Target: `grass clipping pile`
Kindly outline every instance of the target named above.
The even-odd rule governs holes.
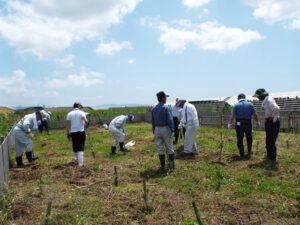
[[[195,157],[185,159],[178,157],[182,149],[182,141],[175,147],[177,170],[173,171],[160,172],[157,154],[150,126],[147,124],[129,125],[127,140],[136,140],[136,144],[126,155],[120,152],[115,156],[110,156],[110,145],[113,139],[106,130],[93,127],[91,131],[97,159],[93,159],[87,142],[85,156],[85,166],[80,168],[76,165],[71,148],[71,143],[64,138],[64,131],[53,131],[51,136],[41,135],[36,135],[34,142],[36,155],[40,156],[38,161],[21,169],[14,168],[10,171],[9,182],[1,201],[0,222],[5,225],[16,224],[147,224],[155,225],[168,224],[195,224],[196,218],[191,202],[195,200],[199,209],[199,215],[204,224],[299,224],[300,193],[299,188],[299,145],[290,144],[289,149],[283,147],[287,137],[291,144],[300,137],[291,135],[281,135],[279,142],[280,153],[279,157],[280,165],[273,167],[268,167],[263,160],[264,148],[254,150],[253,158],[243,161],[235,160],[237,152],[234,136],[234,131],[225,131],[222,147],[222,155],[220,156],[220,145],[215,134],[221,129],[211,128],[201,128],[197,137],[200,153]],[[264,133],[256,134],[255,139],[263,143]],[[215,163],[216,160],[224,163]]]

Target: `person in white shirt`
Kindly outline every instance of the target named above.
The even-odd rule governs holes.
[[[25,148],[26,150],[26,156],[28,160],[28,162],[31,162],[37,159],[38,159],[38,157],[34,157],[33,154],[33,142],[32,140],[34,135],[32,133],[34,125],[37,122],[35,121],[39,121],[43,118],[40,112],[36,112],[25,116],[21,119],[15,127],[13,133],[14,134],[15,150],[17,166],[19,167],[23,167],[24,166],[22,158],[22,156]]]
[[[69,112],[67,116],[67,120],[66,127],[67,137],[69,140],[72,139],[72,144],[73,150],[76,156],[77,161],[79,166],[83,166],[84,147],[85,143],[86,133],[85,135],[84,122],[87,126],[88,125],[88,121],[85,114],[82,110],[83,107],[80,103],[76,102],[73,106],[73,111]]]
[[[185,126],[186,129],[184,143],[184,150],[182,154],[185,155],[193,155],[198,154],[196,139],[197,130],[199,129],[199,122],[197,110],[193,104],[189,103],[185,100],[179,100],[177,104],[181,109],[182,107],[181,116],[180,115],[181,119],[179,126],[179,128]]]
[[[267,159],[274,161],[276,161],[277,153],[276,141],[280,130],[280,108],[266,90],[262,88],[258,89],[257,89],[253,97],[257,97],[261,102],[262,100],[262,109],[265,110],[265,116],[266,120],[265,123],[266,139]]]
[[[178,143],[179,133],[178,124],[179,126],[179,113],[180,107],[177,106],[178,100],[178,98],[176,98],[175,101],[175,103],[171,105],[172,114],[174,123],[175,134],[174,135],[175,139],[174,144],[177,144]]]
[[[112,134],[114,138],[114,142],[112,148],[111,147],[112,154],[116,154],[116,147],[119,143],[120,149],[120,151],[125,152],[128,150],[124,147],[125,133],[125,126],[128,120],[129,121],[133,121],[134,117],[132,114],[127,114],[129,115],[122,115],[115,118],[110,122],[109,126],[109,130],[111,134]]]

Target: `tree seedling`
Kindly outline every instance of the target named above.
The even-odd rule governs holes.
[[[221,162],[222,161],[222,157],[223,145],[224,145],[223,140],[223,134],[221,131],[221,136],[220,149],[220,154],[219,161]]]
[[[146,179],[144,178],[142,182],[143,182],[143,188],[142,199],[143,197],[147,210],[149,208],[148,205],[148,190],[146,184]]]
[[[52,201],[49,201],[47,206],[46,215],[44,222],[45,225],[50,225],[51,224],[51,220],[50,220],[52,205]]]
[[[201,219],[199,211],[194,200],[192,202],[192,206],[193,206],[197,221],[199,225],[204,225],[204,224]]]
[[[115,175],[114,184],[117,188],[118,184],[118,173],[117,168],[118,167],[114,166],[114,173]]]

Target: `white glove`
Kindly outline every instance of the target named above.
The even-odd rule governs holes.
[[[228,123],[228,128],[229,130],[232,126],[232,124]]]
[[[172,132],[172,137],[176,136],[175,135],[175,132]]]
[[[273,119],[273,123],[276,123],[278,119],[278,117],[274,117]]]
[[[259,122],[257,122],[256,125],[258,127],[260,127],[261,123]]]
[[[178,127],[178,130],[181,129],[182,125],[181,122]]]

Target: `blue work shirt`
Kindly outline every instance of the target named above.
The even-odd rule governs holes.
[[[235,105],[234,106],[232,112],[236,117],[237,120],[242,119],[246,120],[250,120],[252,119],[252,115],[256,112],[256,110],[254,106],[251,102],[249,102],[244,99],[242,99]]]
[[[158,126],[169,126],[171,132],[174,132],[174,123],[172,113],[169,107],[162,103],[157,104],[152,110],[152,126],[153,132],[154,134],[155,127]]]

